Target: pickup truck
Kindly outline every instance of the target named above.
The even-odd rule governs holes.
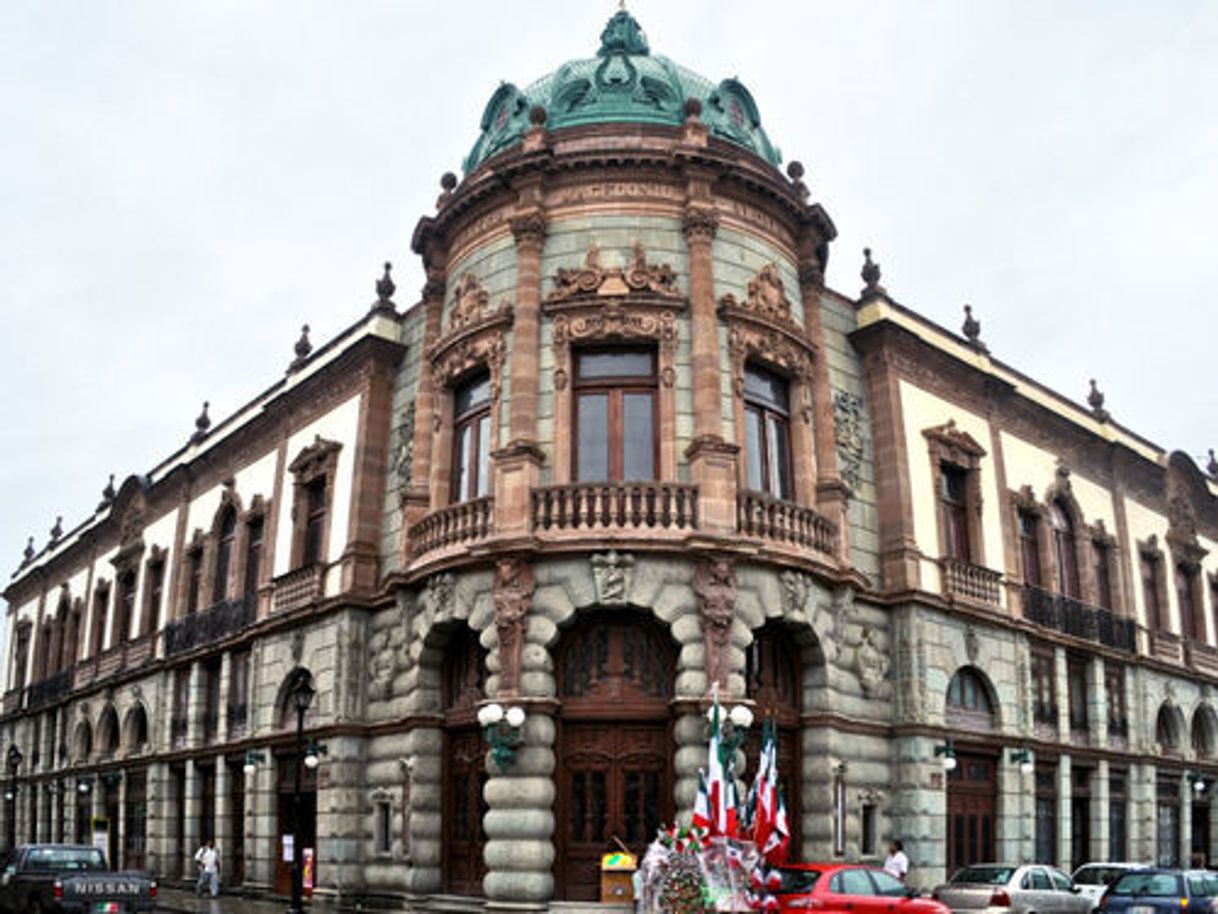
[[[19,846],[0,856],[0,912],[7,914],[127,914],[152,910],[156,900],[156,883],[147,874],[138,872],[112,873],[108,871],[105,856],[98,848],[85,845],[36,844]]]

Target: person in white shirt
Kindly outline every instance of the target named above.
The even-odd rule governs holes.
[[[901,841],[893,839],[889,847],[889,853],[883,865],[883,870],[901,881],[905,882],[909,867],[908,857],[903,852],[903,845]]]
[[[198,878],[196,884],[196,895],[201,895],[206,885],[211,897],[217,897],[219,885],[219,862],[218,853],[215,847],[214,839],[208,838],[195,854],[195,860],[198,867]]]

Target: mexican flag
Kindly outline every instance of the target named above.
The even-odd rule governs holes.
[[[721,717],[716,691],[713,698],[707,772],[703,782],[705,792],[709,834],[736,837],[738,832],[736,792],[734,781],[730,774],[720,736]],[[699,812],[695,808],[695,822]],[[702,802],[701,795],[698,802]]]
[[[763,740],[756,777],[751,792],[753,801],[752,836],[756,846],[767,863],[772,866],[779,866],[785,862],[790,839],[790,833],[785,804],[778,779],[776,727],[768,720],[763,726]]]

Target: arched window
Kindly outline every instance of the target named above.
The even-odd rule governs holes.
[[[1202,705],[1194,712],[1192,727],[1192,746],[1197,758],[1202,759],[1213,758],[1218,752],[1218,730],[1215,726],[1215,713],[1208,705]]]
[[[964,667],[956,672],[949,684],[946,697],[946,718],[949,723],[989,730],[995,727],[995,712],[989,685],[982,674],[974,668]]]
[[[1160,707],[1156,722],[1156,740],[1164,751],[1175,753],[1180,750],[1180,735],[1175,714],[1169,705],[1165,704]]]
[[[1055,499],[1050,506],[1050,517],[1053,530],[1054,557],[1060,591],[1063,595],[1077,599],[1081,593],[1078,565],[1075,548],[1075,532],[1074,525],[1070,512],[1060,499]]]
[[[237,520],[235,508],[231,504],[224,509],[219,525],[212,599],[212,603],[219,603],[227,599],[229,594],[229,582]]]
[[[138,752],[148,745],[149,740],[147,716],[142,703],[137,703],[129,713],[125,741],[128,752]]]
[[[88,760],[92,753],[92,729],[88,721],[81,721],[77,728],[74,743],[75,757],[77,761],[83,762]]]
[[[103,758],[113,758],[119,747],[119,724],[116,712],[112,707],[107,707],[101,717],[99,724],[99,751]]]

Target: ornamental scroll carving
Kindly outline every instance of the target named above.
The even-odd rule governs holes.
[[[863,398],[845,391],[837,391],[834,395],[833,405],[834,411],[835,439],[839,461],[839,471],[841,476],[853,489],[857,489],[860,481],[865,447],[865,426],[862,413]]]
[[[464,273],[457,284],[447,330],[428,349],[426,354],[435,382],[443,386],[453,386],[461,376],[478,367],[485,367],[490,375],[491,399],[497,402],[502,388],[502,371],[506,356],[505,332],[512,325],[513,311],[511,304],[502,301],[493,311],[487,307],[488,295],[471,273]]]
[[[745,365],[752,360],[761,361],[800,383],[801,391],[798,409],[804,421],[811,424],[813,415],[811,388],[814,375],[815,345],[795,320],[776,264],[771,263],[763,267],[748,284],[748,294],[744,301],[739,301],[730,293],[720,298],[719,315],[728,328],[729,351],[732,365],[733,390],[737,398],[743,398]]]
[[[600,248],[594,244],[586,253],[584,266],[575,269],[559,268],[554,277],[554,287],[546,301],[555,302],[585,296],[619,296],[642,293],[669,299],[682,299],[682,294],[676,285],[676,274],[669,264],[655,265],[647,263],[644,247],[636,241],[632,247],[630,260],[625,268],[614,266],[605,267],[600,264]]]
[[[594,308],[555,314],[553,319],[552,344],[555,360],[554,384],[557,389],[564,390],[570,379],[570,351],[572,344],[597,343],[607,341],[652,341],[659,346],[659,378],[664,387],[672,387],[675,382],[675,360],[677,344],[677,317],[675,311],[667,309],[656,310],[641,303],[627,303],[615,298],[606,302],[597,302]]]
[[[731,628],[735,612],[736,585],[735,570],[730,560],[720,558],[704,560],[696,567],[693,586],[698,599],[698,606],[704,635],[706,675],[709,689],[716,683],[723,689],[727,688],[730,663]]]
[[[499,689],[501,693],[512,695],[518,694],[522,659],[525,621],[530,608],[534,586],[534,577],[528,562],[518,558],[503,558],[498,561],[496,568],[493,595],[500,667]]]

